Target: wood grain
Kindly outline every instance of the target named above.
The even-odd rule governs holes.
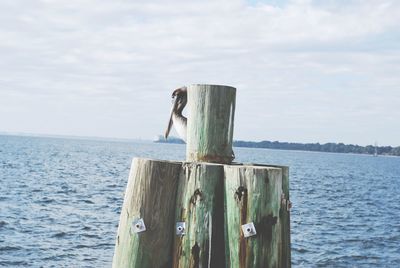
[[[210,267],[224,267],[225,259],[224,249],[223,192],[223,165],[203,163],[186,163],[183,168],[181,177],[179,183],[177,198],[176,222],[185,222],[187,227],[185,236],[176,236],[174,244],[174,258],[173,267],[189,268]]]
[[[286,237],[289,233],[288,217],[283,216],[286,208],[282,206],[281,201],[283,190],[283,176],[284,170],[278,167],[256,166],[225,165],[224,169],[225,207],[225,235],[227,262],[226,267],[236,268],[259,267],[290,267],[290,253],[281,251],[290,251],[290,245],[285,246],[282,244],[288,241]],[[242,225],[251,222],[255,224],[257,235],[245,238],[241,228]]]
[[[149,267],[171,267],[172,261],[172,249],[174,233],[174,219],[177,185],[182,167],[181,163],[177,162],[161,161],[136,158],[133,161],[125,194],[124,202],[121,213],[113,260],[113,267],[117,268],[140,267],[144,268]],[[131,227],[132,221],[137,218],[143,218],[147,230],[142,233],[136,233],[132,232]]]
[[[230,163],[233,159],[232,143],[234,123],[236,89],[228,86],[210,85],[190,85],[188,88],[188,119],[187,136],[186,159],[188,161],[223,163]]]

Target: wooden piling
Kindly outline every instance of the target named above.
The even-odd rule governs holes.
[[[247,268],[270,267],[283,268],[290,267],[290,252],[289,175],[287,167],[277,166],[231,164],[234,156],[232,146],[236,88],[212,85],[190,85],[188,89],[188,121],[186,156],[187,162],[177,162],[142,159],[134,159],[131,170],[120,217],[113,262],[113,268],[145,268],[162,267],[187,268],[213,267]],[[246,224],[250,224],[245,228],[241,227]]]
[[[283,169],[278,167],[258,166],[231,166],[225,165],[224,169],[225,197],[225,224],[226,260],[226,267],[234,268],[239,267],[243,268],[248,267],[290,267],[289,253],[287,252],[289,245],[282,246],[284,241],[282,235],[289,235],[289,229],[281,230],[288,227],[285,216],[286,206],[282,205],[283,181]],[[245,232],[242,228],[242,226],[253,222],[255,228],[253,236],[245,237]]]
[[[228,86],[212,85],[190,85],[188,88],[188,111],[186,161],[210,162],[217,163],[231,163],[234,157],[232,146],[235,107],[236,89]]]
[[[223,165],[200,163],[185,163],[179,183],[177,198],[177,206],[175,222],[184,222],[186,226],[185,235],[175,235],[174,250],[174,261],[172,267],[176,268],[199,267],[225,267],[224,242],[224,234],[223,227],[224,223],[223,214]]]
[[[125,194],[124,201],[120,216],[120,221],[117,234],[113,263],[113,268],[144,267],[171,267],[172,263],[172,249],[174,234],[174,224],[175,206],[178,180],[181,172],[182,164],[178,162],[162,161],[135,158],[133,161]],[[143,219],[146,230],[142,232],[135,233],[133,224],[136,219]]]

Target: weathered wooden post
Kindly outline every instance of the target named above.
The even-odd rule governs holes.
[[[138,159],[134,160],[126,192],[120,220],[113,262],[113,267],[222,267],[225,263],[224,245],[223,182],[223,165],[213,164],[204,162],[229,163],[233,160],[232,141],[236,89],[231,87],[208,85],[190,85],[188,89],[188,123],[187,136],[187,163],[176,163]],[[139,223],[145,225],[145,231],[134,226]],[[173,245],[171,241],[171,237],[175,237]],[[154,194],[155,191],[161,191],[161,194]],[[178,223],[181,230],[177,229]],[[151,214],[154,209],[155,215]]]
[[[172,261],[172,249],[174,233],[174,219],[176,196],[178,181],[181,171],[181,163],[177,162],[149,160],[135,158],[133,161],[125,194],[123,206],[121,211],[113,261],[113,268],[136,267],[171,267]]]
[[[183,178],[181,178],[178,193],[176,217],[176,222],[184,222],[187,227],[185,235],[176,236],[174,246],[174,267],[225,267],[223,201],[223,176],[224,166],[205,162],[222,163],[231,163],[233,157],[232,144],[236,89],[232,87],[212,85],[190,85],[188,89],[188,121],[187,136],[186,159],[189,162],[185,164]]]
[[[221,267],[241,268],[254,267],[290,267],[290,243],[288,167],[275,166],[230,164],[234,157],[232,146],[236,89],[231,87],[211,85],[190,85],[188,89],[188,112],[186,162],[157,161],[145,159],[134,159],[122,209],[113,262],[113,267],[172,267],[176,268]]]
[[[176,217],[176,222],[180,222],[185,223],[185,227],[184,234],[175,236],[174,251],[174,258],[173,267],[178,267],[182,268],[191,267],[224,267],[225,263],[224,246],[224,234],[223,227],[224,223],[223,212],[223,175],[223,165],[195,162],[190,163],[185,163],[182,175],[178,189]]]
[[[234,121],[235,104],[236,96],[236,89],[228,86],[212,85],[192,85],[188,87],[188,119],[186,157],[187,161],[223,163],[231,163],[234,157],[232,149],[232,144]]]
[[[285,195],[287,183],[286,181],[288,169],[285,167],[279,167],[254,165],[248,166],[241,166],[225,165],[225,215],[227,267],[290,267],[290,240],[288,212],[289,207]]]

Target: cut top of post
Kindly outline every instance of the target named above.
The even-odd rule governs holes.
[[[187,136],[186,160],[196,162],[204,162],[223,163],[227,164],[231,163],[234,158],[234,154],[232,148],[236,92],[236,88],[220,85],[215,85],[195,84],[187,87],[188,95],[188,113]]]

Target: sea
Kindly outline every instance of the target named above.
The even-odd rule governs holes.
[[[1,135],[0,140],[0,267],[111,267],[119,216],[132,158],[137,157],[172,160],[183,160],[185,156],[185,145],[152,143],[147,141],[122,141],[14,136]],[[293,267],[400,267],[400,157],[394,157],[278,150],[247,148],[234,148],[237,162],[282,165],[290,166],[290,194],[293,205],[291,212],[291,250]]]

